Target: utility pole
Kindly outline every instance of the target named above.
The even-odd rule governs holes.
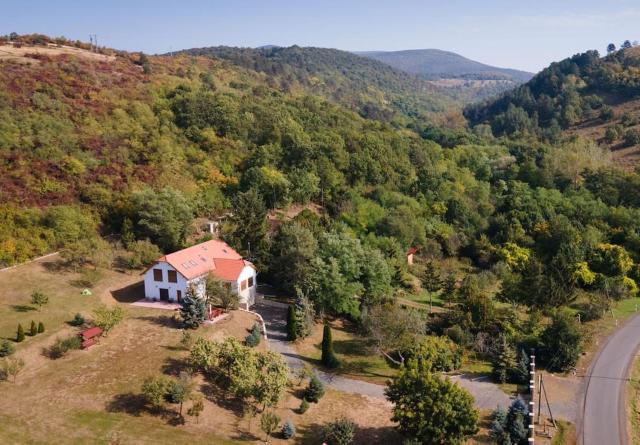
[[[529,412],[529,433],[528,444],[533,445],[535,441],[535,429],[534,425],[535,405],[535,351],[532,347],[530,358],[530,378],[529,387],[530,391]]]

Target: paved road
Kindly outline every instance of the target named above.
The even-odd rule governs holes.
[[[628,443],[628,439],[626,423],[626,412],[624,392],[627,384],[628,372],[637,350],[640,345],[640,314],[628,321],[608,339],[601,349],[589,371],[586,380],[586,387],[584,399],[581,440],[583,445],[610,445],[619,444],[624,445]]]
[[[291,343],[287,340],[286,321],[287,305],[258,297],[255,305],[252,309],[262,316],[266,325],[270,349],[284,355],[290,368],[294,370],[303,366],[305,362],[296,352]],[[480,379],[472,379],[465,376],[454,376],[450,378],[467,389],[476,398],[476,406],[483,409],[494,409],[499,405],[507,409],[511,399],[494,384]],[[379,399],[384,399],[384,386],[353,379],[316,370],[318,376],[328,387],[344,392],[358,394]]]

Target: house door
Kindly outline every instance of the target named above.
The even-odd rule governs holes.
[[[177,290],[177,300],[178,302],[182,302],[182,292],[181,290]]]
[[[160,300],[164,301],[168,301],[169,299],[169,293],[168,289],[161,289],[163,288],[159,289],[160,296]]]

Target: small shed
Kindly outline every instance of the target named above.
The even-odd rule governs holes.
[[[418,251],[419,250],[415,247],[410,247],[412,248],[409,248],[406,254],[407,258],[407,263],[408,265],[412,265],[414,260],[414,256]]]

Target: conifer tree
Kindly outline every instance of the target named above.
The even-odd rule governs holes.
[[[24,330],[21,324],[18,324],[17,330],[16,339],[17,342],[21,342],[25,339],[25,335]]]
[[[188,328],[195,329],[206,319],[206,306],[204,300],[196,295],[195,289],[191,286],[190,286],[182,302],[182,306],[180,310],[184,325]]]
[[[322,353],[321,360],[322,364],[328,368],[336,368],[339,364],[338,360],[334,353],[333,349],[332,334],[330,326],[325,323],[323,332],[322,349]]]
[[[288,339],[291,341],[295,341],[297,338],[298,328],[297,323],[297,319],[296,315],[295,306],[289,304],[288,308],[287,319],[287,325]]]
[[[515,351],[504,336],[502,336],[499,342],[497,351],[492,363],[494,376],[500,383],[504,383],[510,380],[516,367],[516,355]]]
[[[39,333],[43,333],[45,332],[45,328],[43,322],[39,322],[37,332]]]
[[[32,320],[30,325],[30,329],[29,332],[31,336],[33,336],[37,335],[38,331],[37,332],[37,327],[36,323]]]

